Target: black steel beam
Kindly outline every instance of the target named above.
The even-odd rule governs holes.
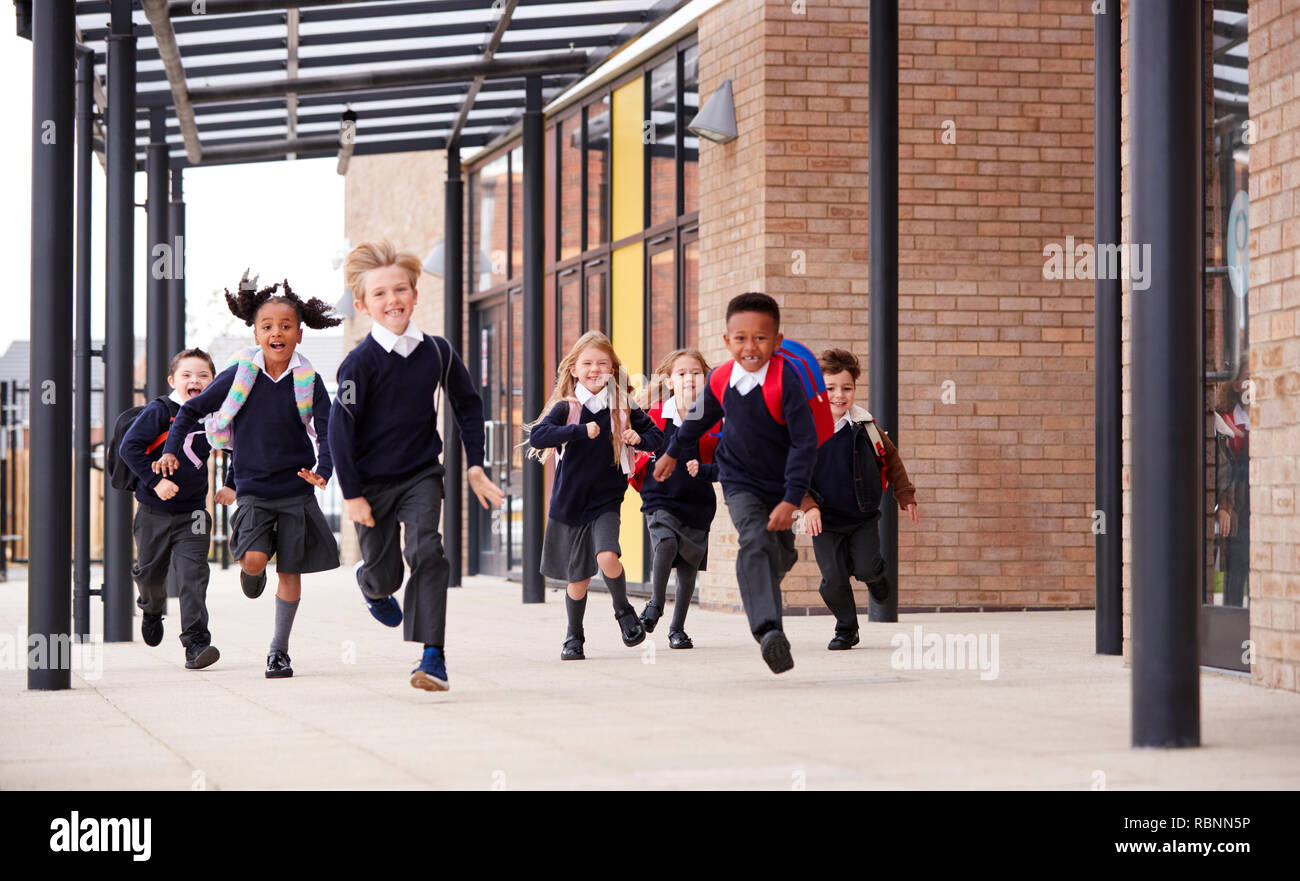
[[[1145,0],[1130,6],[1130,82],[1133,237],[1135,246],[1150,250],[1146,268],[1149,288],[1132,292],[1131,351],[1132,627],[1132,745],[1138,747],[1187,747],[1200,745],[1198,619],[1204,576],[1202,564],[1204,495],[1203,410],[1203,311],[1202,16],[1187,14],[1183,0]]]
[[[541,409],[544,401],[544,356],[545,346],[543,281],[544,273],[544,143],[540,79],[531,76],[527,82],[522,128],[523,170],[523,360],[523,410],[526,419],[534,419]],[[523,538],[522,561],[523,603],[543,603],[545,583],[540,571],[544,518],[544,485],[542,468],[530,462],[523,468]]]
[[[172,247],[173,274],[170,280],[168,298],[169,342],[168,347],[173,356],[186,348],[186,285],[184,273],[185,261],[185,205],[183,195],[183,170],[174,166],[171,170],[171,199],[169,205],[169,231]]]
[[[445,149],[445,138],[416,138],[365,143],[357,143],[354,148],[353,155],[374,155],[435,150]],[[204,161],[203,166],[283,160],[287,159],[287,153],[282,155],[271,155],[252,158],[215,161]],[[489,132],[459,137],[458,142],[462,147],[485,146],[493,137]],[[336,146],[332,148],[296,151],[296,160],[337,156],[338,150]],[[193,168],[182,151],[171,155],[172,168]]]
[[[146,395],[150,399],[169,393],[166,378],[170,358],[168,333],[169,325],[167,312],[170,262],[167,252],[170,248],[168,231],[170,170],[165,135],[165,109],[155,107],[151,114],[151,136],[146,155],[147,181],[147,231],[145,261],[148,268],[147,294]]]
[[[870,0],[868,57],[869,121],[869,408],[878,422],[890,433],[895,444],[901,443],[898,416],[898,276],[899,164],[898,125],[899,18],[897,0]],[[892,589],[888,600],[882,604],[869,597],[869,621],[897,622],[899,585],[897,563],[898,510],[891,486],[881,499],[880,547]]]
[[[47,0],[33,5],[31,156],[30,391],[30,486],[38,491],[29,492],[27,688],[35,690],[68,689],[71,685],[71,624],[72,476],[68,467],[72,449],[73,339],[74,139],[74,14],[71,0]]]
[[[464,81],[480,75],[491,77],[517,77],[522,75],[586,70],[585,55],[573,56],[566,54],[493,60],[488,62],[476,61],[460,64],[429,66],[400,70],[378,71],[331,77],[306,77],[260,84],[192,89],[190,93],[191,102],[197,105],[219,101],[256,100],[285,95],[290,92],[298,94],[344,93],[356,90]]]
[[[105,362],[103,410],[105,425],[111,426],[117,415],[134,405],[134,183],[135,169],[134,120],[136,38],[131,35],[131,0],[112,0],[112,27],[115,35],[109,37],[106,167],[106,289],[104,358]],[[133,640],[132,527],[132,498],[126,493],[109,489],[105,493],[103,616],[105,642]]]
[[[461,178],[460,146],[452,145],[446,149],[446,176],[444,196],[444,263],[443,280],[444,302],[444,335],[458,354],[464,359],[463,328],[463,182]],[[461,439],[451,406],[446,406],[444,417],[444,462],[446,468],[444,502],[444,542],[450,570],[450,586],[460,586],[462,582],[462,458]],[[467,504],[477,504],[472,497]]]
[[[85,641],[90,633],[90,607],[91,439],[90,428],[92,389],[91,382],[91,333],[90,310],[91,297],[93,112],[93,66],[90,52],[82,52],[77,55],[76,232],[76,321],[74,396],[74,435],[75,463],[73,620],[76,640]]]
[[[1095,281],[1095,505],[1102,517],[1095,527],[1095,646],[1097,654],[1122,655],[1122,417],[1121,278],[1105,278],[1102,272]],[[1094,104],[1095,122],[1094,213],[1096,246],[1117,245],[1121,243],[1121,87],[1120,10],[1115,3],[1108,10],[1094,16]]]

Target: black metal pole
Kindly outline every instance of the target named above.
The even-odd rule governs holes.
[[[0,381],[0,444],[3,448],[3,455],[0,455],[0,582],[7,581],[7,569],[9,541],[3,537],[9,535],[8,514],[10,508],[9,473],[9,465],[13,455],[13,447],[9,433],[11,389],[14,380]]]
[[[1132,357],[1132,742],[1134,746],[1182,747],[1199,745],[1198,615],[1203,583],[1203,382],[1202,99],[1202,18],[1188,13],[1182,0],[1148,0],[1130,5],[1130,73],[1133,236],[1149,288],[1132,290]]]
[[[463,190],[459,145],[454,144],[446,148],[446,179],[444,197],[444,314],[445,336],[458,354],[464,357],[463,334]],[[449,586],[460,586],[462,573],[462,455],[460,434],[451,408],[447,406],[444,413],[445,514],[443,531],[446,555],[450,568]],[[472,505],[477,503],[471,498],[468,503]]]
[[[72,396],[74,213],[74,3],[70,0],[52,0],[34,4],[33,32],[31,220],[30,413],[30,485],[40,490],[29,493],[28,665],[27,687],[36,690],[68,689],[71,685],[71,623],[72,475],[69,468],[72,450]]]
[[[1122,498],[1121,279],[1097,272],[1095,293],[1095,505],[1101,516],[1092,526],[1096,537],[1095,576],[1095,637],[1097,654],[1122,655]],[[1121,161],[1120,10],[1117,2],[1094,17],[1095,207],[1095,242],[1098,253],[1106,246],[1119,246],[1121,238]]]
[[[73,603],[74,630],[77,641],[85,641],[89,635],[90,609],[90,508],[91,448],[90,421],[92,392],[91,383],[91,324],[90,320],[92,204],[91,174],[92,170],[93,52],[83,51],[77,54],[76,234],[76,332],[74,402],[75,494],[74,535],[75,551]]]
[[[871,0],[869,8],[868,82],[869,94],[869,397],[871,413],[890,434],[896,445],[901,440],[898,419],[898,160],[898,0]],[[886,574],[893,589],[885,604],[868,598],[869,621],[897,622],[899,584],[897,561],[898,510],[890,487],[881,500],[880,551],[886,562]]]
[[[166,112],[164,108],[152,108],[150,112],[150,141],[146,153],[147,189],[147,250],[146,259],[149,270],[147,286],[147,327],[146,388],[149,399],[168,393],[167,367],[171,358],[168,313],[169,283],[173,265],[168,234],[169,196],[169,179],[170,173],[165,135]]]
[[[106,158],[106,270],[104,423],[110,429],[117,416],[134,404],[134,228],[136,39],[133,35],[130,0],[112,0],[107,66],[108,92]],[[104,543],[104,641],[131,641],[133,637],[132,532],[132,500],[129,494],[109,488],[105,489]]]
[[[544,315],[543,292],[544,252],[543,124],[541,109],[541,82],[538,76],[529,76],[526,81],[526,99],[522,122],[523,172],[523,251],[524,259],[523,320],[524,334],[523,349],[524,369],[523,408],[526,420],[534,418],[544,403]],[[539,570],[544,526],[544,471],[534,463],[526,463],[523,472],[524,527],[522,560],[523,602],[528,603],[544,602],[544,580]]]
[[[173,274],[169,284],[168,307],[168,350],[172,356],[186,348],[186,285],[184,273],[185,261],[185,204],[183,194],[183,169],[177,165],[171,169],[171,200],[169,204],[168,231],[172,245]]]

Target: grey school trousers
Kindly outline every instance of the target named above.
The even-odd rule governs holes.
[[[375,527],[355,525],[363,560],[359,577],[363,591],[369,598],[376,599],[393,595],[402,586],[403,556],[410,570],[403,601],[403,639],[429,645],[444,646],[446,601],[450,572],[439,528],[445,470],[441,464],[435,464],[411,477],[395,483],[364,485],[361,492],[370,505]],[[405,526],[405,545],[399,549],[399,523]]]
[[[769,630],[782,630],[782,601],[780,587],[781,581],[797,560],[792,530],[768,531],[766,527],[773,507],[749,492],[736,491],[725,494],[725,500],[738,533],[738,547],[736,569],[739,589],[752,634],[757,641]]]
[[[132,568],[132,576],[138,587],[137,605],[147,614],[165,614],[167,605],[167,585],[169,573],[178,586],[182,628],[180,640],[186,648],[211,644],[206,597],[209,579],[208,553],[211,539],[211,517],[206,510],[183,513],[171,513],[140,504],[133,522],[133,530],[136,546],[136,560]]]

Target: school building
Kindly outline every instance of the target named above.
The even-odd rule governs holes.
[[[1122,255],[1096,248],[1096,33],[1108,5],[1072,0],[1014,3],[904,1],[898,4],[898,418],[890,425],[918,491],[921,524],[897,527],[900,610],[1094,608],[1099,543],[1122,528],[1125,646],[1130,635],[1132,299],[1153,283],[1150,249],[1133,248],[1129,7],[1119,6],[1118,127],[1112,138],[1122,218]],[[518,125],[463,162],[465,356],[488,405],[491,470],[511,498],[504,517],[465,504],[465,570],[523,576],[524,536],[522,435],[524,376],[539,366],[548,392],[558,359],[586,328],[604,330],[631,371],[649,373],[665,352],[697,345],[714,365],[727,357],[722,338],[726,302],[741,291],[763,290],[781,302],[784,333],[814,348],[845,347],[869,364],[868,5],[850,0],[801,3],[725,0],[690,4],[568,89],[544,94],[544,362],[525,362],[523,132]],[[1204,404],[1198,416],[1203,473],[1183,475],[1201,493],[1202,663],[1252,672],[1257,682],[1295,690],[1300,659],[1300,546],[1293,506],[1300,436],[1297,230],[1294,87],[1300,74],[1300,12],[1283,3],[1233,1],[1176,6],[1202,28],[1202,88],[1172,97],[1203,114],[1204,272],[1202,276]],[[347,178],[347,236],[354,243],[380,233],[423,255],[443,241],[442,152],[355,158]],[[735,531],[721,505],[699,594],[703,605],[740,608],[734,573]],[[800,560],[783,585],[787,614],[824,614],[809,538],[798,537]],[[630,492],[623,511],[622,545],[632,578],[648,566],[638,497]],[[687,128],[711,97],[735,109],[735,138],[720,144]],[[1098,279],[1109,272],[1122,293],[1104,355],[1096,336]],[[1104,381],[1123,388],[1123,417],[1098,424],[1097,363],[1114,359]],[[1112,436],[1111,484],[1123,480],[1123,513],[1100,504],[1097,449]],[[424,284],[420,326],[440,331],[444,309],[440,277]],[[1237,498],[1233,533],[1215,534],[1224,495]],[[862,376],[857,398],[868,404],[870,376]],[[365,333],[364,320],[348,323],[353,339]]]

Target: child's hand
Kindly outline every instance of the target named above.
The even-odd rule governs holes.
[[[677,462],[676,458],[665,455],[658,458],[654,470],[653,475],[656,481],[663,482],[667,480],[675,470]]]
[[[345,510],[345,516],[351,521],[371,528],[375,526],[370,505],[363,495],[358,497],[344,500]]]
[[[912,503],[905,508],[913,524],[919,523],[916,503]]]
[[[592,439],[596,438],[600,433],[600,426],[594,422],[589,422],[587,425],[587,433],[589,438]]]
[[[811,536],[818,536],[822,531],[823,527],[820,509],[815,507],[804,511],[803,517],[803,523],[805,531]]]
[[[179,489],[177,484],[165,478],[157,483],[154,487],[155,494],[162,500],[169,500],[175,496]]]
[[[635,430],[628,428],[622,432],[621,438],[624,444],[634,446],[638,445],[641,441],[640,435]]]
[[[298,476],[308,482],[319,488],[325,488],[327,484],[327,480],[321,477],[309,469],[304,468],[299,470]]]
[[[233,504],[236,500],[236,494],[234,490],[227,486],[222,486],[216,493],[214,497],[217,504],[224,505],[228,505]]]
[[[771,512],[767,526],[767,531],[782,531],[791,529],[796,506],[786,501],[782,501]]]
[[[505,495],[499,486],[488,477],[481,466],[475,466],[467,470],[470,488],[474,492],[483,508],[500,507],[504,504]]]
[[[689,474],[692,478],[698,476],[699,470],[699,460],[693,459],[686,462],[686,467]]]
[[[176,456],[165,452],[160,458],[152,463],[151,467],[154,472],[169,477],[179,468],[179,463]]]

